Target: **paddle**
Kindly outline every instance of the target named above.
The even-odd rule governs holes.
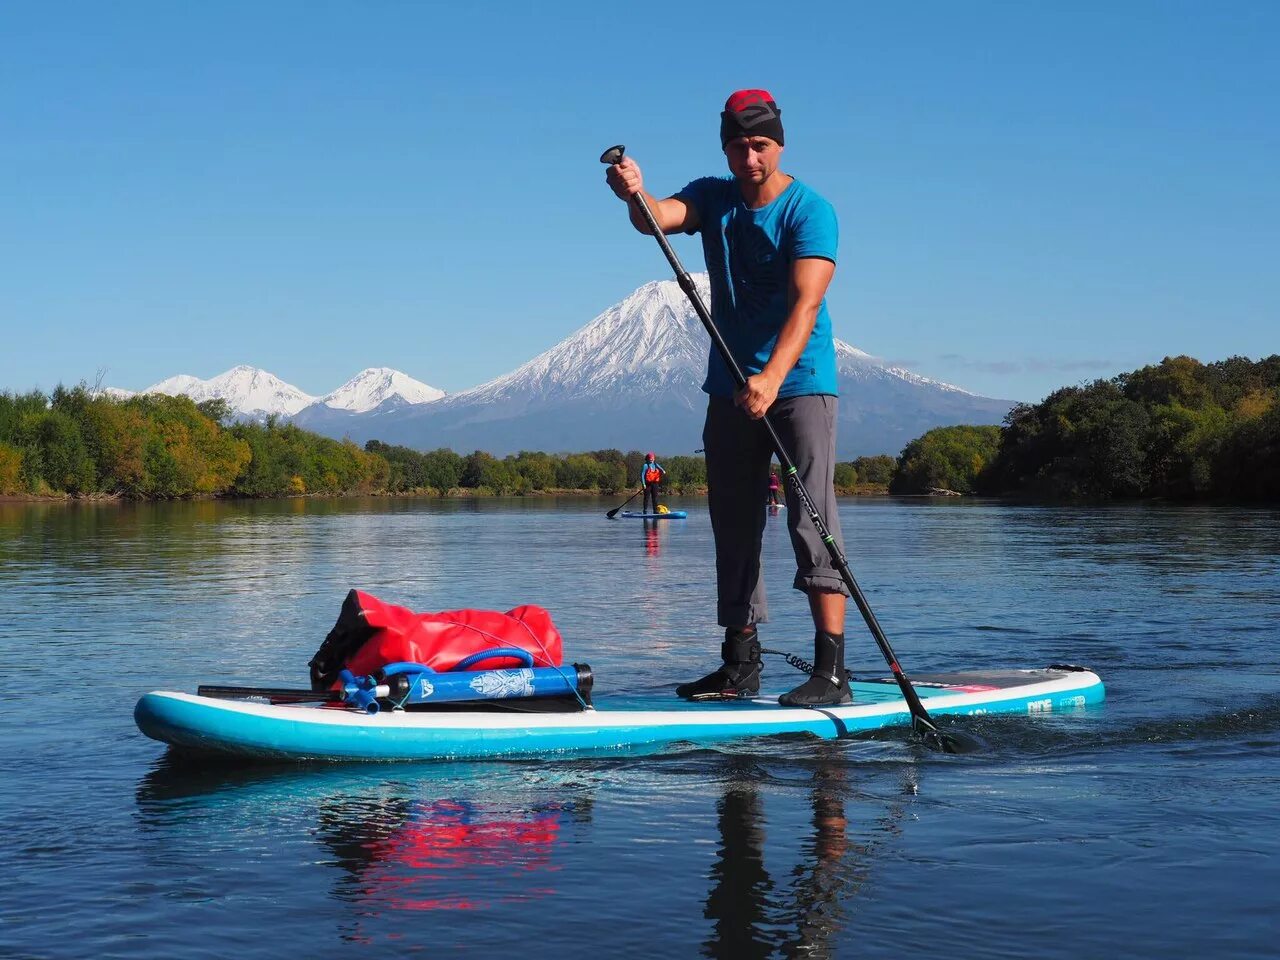
[[[200,685],[197,690],[198,696],[227,699],[264,698],[279,702],[341,702],[344,698],[340,691],[326,690],[320,691],[297,689],[211,685]]]
[[[799,477],[793,461],[766,412],[762,421],[769,435],[785,477],[824,543],[895,678],[911,713],[913,729],[920,735],[927,746],[949,753],[964,753],[982,749],[977,740],[966,735],[942,732],[931,719],[910,681],[902,670],[890,645],[853,575],[848,563]],[[667,240],[643,196],[637,193],[631,199],[653,234],[675,273],[679,285],[688,298],[739,389],[745,386],[746,378],[703,303],[694,283]],[[626,147],[618,145],[607,149],[600,157],[602,163],[613,165],[622,162]]]
[[[642,488],[634,493],[625,501],[617,507],[607,512],[606,517],[609,519],[613,519],[619,511],[639,495],[645,491],[643,485]]]

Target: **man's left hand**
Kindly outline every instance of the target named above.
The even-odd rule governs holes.
[[[735,394],[735,403],[740,407],[753,419],[761,419],[774,403],[782,382],[764,372],[748,377],[745,386]]]

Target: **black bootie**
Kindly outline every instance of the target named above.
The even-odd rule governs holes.
[[[847,673],[844,666],[844,653],[845,639],[843,633],[835,634],[817,631],[815,635],[814,669],[810,677],[798,687],[778,698],[781,705],[813,707],[844,704],[852,701]]]
[[[721,667],[699,680],[676,686],[676,694],[682,698],[694,700],[750,698],[758,694],[762,666],[760,645],[756,629],[752,626],[744,629],[730,628],[726,631],[721,653],[723,662]]]

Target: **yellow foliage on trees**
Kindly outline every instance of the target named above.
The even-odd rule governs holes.
[[[0,494],[15,494],[23,492],[22,471],[22,452],[8,444],[0,443]]]
[[[150,431],[150,424],[142,412],[135,407],[104,399],[87,405],[83,415],[86,435],[92,438],[101,475],[101,488],[108,492],[139,495],[146,486],[144,458],[145,444]]]
[[[1266,414],[1276,404],[1276,396],[1274,392],[1256,390],[1248,393],[1241,397],[1233,411],[1240,420],[1254,420]]]

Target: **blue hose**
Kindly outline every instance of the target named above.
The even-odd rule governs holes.
[[[478,652],[463,659],[456,664],[453,670],[465,670],[476,663],[495,658],[506,657],[518,659],[526,667],[532,667],[534,663],[534,656],[524,649],[512,647],[499,647]]]

